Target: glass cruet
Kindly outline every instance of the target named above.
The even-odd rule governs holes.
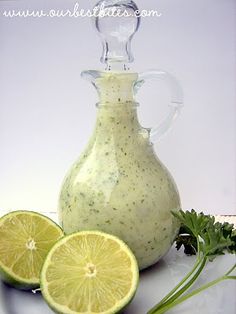
[[[181,208],[179,193],[171,175],[155,154],[153,143],[169,130],[173,122],[178,115],[182,106],[182,90],[174,77],[162,70],[154,70],[139,74],[129,70],[129,65],[133,60],[130,43],[132,38],[139,27],[140,19],[134,13],[138,8],[133,1],[108,0],[99,2],[96,7],[101,10],[112,9],[112,12],[128,12],[130,17],[98,16],[94,19],[94,23],[103,43],[103,52],[101,60],[106,66],[106,71],[88,71],[82,72],[82,77],[90,81],[96,87],[99,97],[95,129],[84,151],[65,177],[62,187],[59,200],[59,219],[66,234],[84,230],[99,230],[116,235],[125,241],[133,251],[138,261],[140,269],[144,269],[158,261],[170,248],[178,230],[178,223],[172,215],[170,210],[177,210]],[[159,126],[148,129],[141,126],[138,119],[137,110],[139,104],[135,100],[135,95],[143,84],[149,79],[164,80],[171,90],[171,101],[169,115]]]

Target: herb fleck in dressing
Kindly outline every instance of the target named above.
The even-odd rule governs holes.
[[[79,159],[73,166],[64,181],[60,196],[59,209],[61,223],[66,233],[70,233],[81,230],[99,230],[116,235],[125,241],[133,251],[137,258],[140,269],[144,269],[159,260],[169,249],[174,239],[178,229],[178,222],[171,214],[171,210],[180,209],[180,199],[175,183],[167,170],[158,159],[149,140],[149,131],[140,126],[137,115],[137,105],[133,98],[133,85],[137,78],[137,74],[121,74],[104,73],[95,83],[100,95],[100,101],[98,108],[96,127],[86,149]]]

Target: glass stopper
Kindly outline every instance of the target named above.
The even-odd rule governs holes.
[[[94,9],[97,15],[94,19],[96,28],[102,40],[103,46],[103,53],[101,58],[101,62],[106,64],[106,70],[127,70],[128,68],[127,63],[133,62],[134,59],[131,50],[131,42],[132,38],[138,29],[140,24],[140,17],[137,16],[138,6],[131,0],[103,0],[98,2]]]

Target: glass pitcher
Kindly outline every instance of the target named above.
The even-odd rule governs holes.
[[[180,199],[178,191],[173,179],[167,169],[160,161],[155,153],[153,143],[168,130],[179,113],[182,106],[182,91],[176,80],[169,74],[163,71],[154,70],[140,74],[130,71],[127,64],[133,60],[130,50],[130,41],[139,26],[139,18],[133,16],[123,21],[121,26],[121,19],[108,17],[104,18],[96,17],[95,23],[104,43],[104,48],[102,61],[107,64],[107,71],[86,71],[82,73],[82,77],[88,80],[96,87],[99,97],[96,125],[93,133],[84,152],[71,168],[64,181],[59,200],[59,213],[60,221],[66,234],[78,231],[87,230],[99,230],[116,235],[127,243],[134,253],[138,261],[140,269],[144,269],[158,261],[170,248],[178,231],[179,226],[171,211],[180,209]],[[149,129],[141,127],[138,119],[137,110],[139,104],[135,100],[135,95],[141,86],[149,79],[165,80],[169,86],[172,95],[169,116],[157,127]],[[97,4],[122,10],[135,11],[137,8],[133,1],[115,1],[109,0]],[[122,43],[119,36],[123,39]]]

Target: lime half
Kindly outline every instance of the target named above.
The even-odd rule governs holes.
[[[46,256],[56,241],[64,235],[62,230],[58,225],[48,218],[36,212],[24,211],[14,211],[0,218],[0,277],[6,282],[20,289],[27,289],[39,287],[39,281],[41,269]]]
[[[118,313],[132,300],[137,288],[139,278],[139,274],[137,262],[133,254],[126,244],[116,237],[108,234],[97,231],[85,231],[69,235],[58,241],[51,250],[48,255],[43,266],[41,274],[41,288],[43,296],[49,305],[56,313],[67,314],[89,313],[104,314]]]

